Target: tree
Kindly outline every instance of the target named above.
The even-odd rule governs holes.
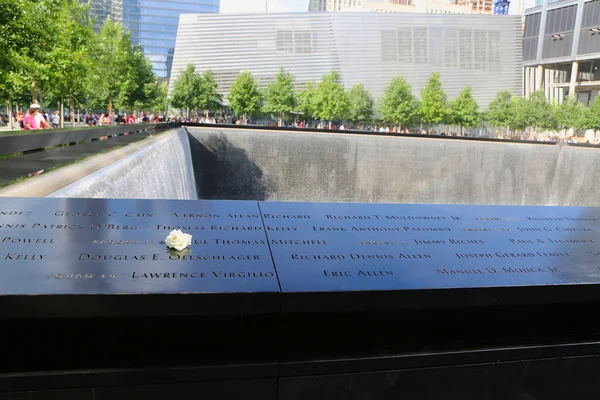
[[[348,97],[341,83],[341,79],[339,75],[336,71],[331,71],[330,73],[323,76],[322,81],[318,84],[315,96],[315,116],[321,119],[329,121],[329,126],[331,127],[332,120],[343,120],[347,115],[349,104]]]
[[[509,91],[505,90],[498,93],[496,97],[488,106],[485,116],[486,120],[493,126],[498,127],[508,127],[511,119],[512,105],[511,100],[513,96]]]
[[[260,109],[262,101],[262,97],[259,88],[258,80],[254,77],[250,71],[243,71],[238,77],[231,87],[228,97],[228,102],[233,109],[236,115],[243,115],[245,125],[247,122],[247,114],[252,114]]]
[[[100,108],[107,108],[111,111],[118,109],[136,109],[146,107],[154,101],[150,96],[157,94],[153,89],[157,82],[157,78],[153,72],[151,63],[144,55],[141,47],[132,44],[129,32],[124,32],[123,25],[107,18],[102,27],[98,36],[98,44],[94,46],[90,52],[96,59],[96,78],[93,83],[94,89],[91,94],[92,96],[91,103]]]
[[[198,107],[198,101],[202,88],[201,78],[196,73],[194,64],[188,64],[185,70],[180,74],[175,83],[171,96],[171,103],[173,107],[186,110],[186,117],[189,117],[189,110]]]
[[[145,86],[146,94],[147,98],[151,99],[147,107],[149,109],[159,113],[165,113],[167,106],[168,82],[160,82],[156,81],[152,83]]]
[[[511,131],[523,131],[530,126],[531,116],[530,117],[529,104],[527,99],[520,98],[514,95],[510,100],[510,104],[507,125]]]
[[[0,6],[0,96],[8,100],[11,109],[13,100],[25,105],[38,100],[38,89],[50,81],[49,58],[49,47],[57,37],[57,30],[59,26],[57,15],[63,12],[64,6],[63,2],[52,0],[41,0],[34,2],[27,0],[2,0]],[[27,94],[26,98],[22,98]]]
[[[348,94],[349,103],[348,120],[355,124],[369,122],[373,113],[373,100],[370,94],[363,84],[357,84],[351,88]]]
[[[536,91],[527,98],[524,104],[525,110],[526,110],[528,127],[532,127],[535,132],[538,128],[547,129],[552,129],[556,128],[556,123],[554,117],[555,115],[553,111],[552,106],[547,100],[543,91]]]
[[[69,98],[71,121],[71,127],[74,127],[75,110],[75,97],[87,94],[90,89],[90,83],[94,70],[94,61],[92,57],[96,42],[92,27],[92,22],[88,16],[89,6],[80,4],[77,0],[65,0],[59,14],[55,16],[58,27],[56,39],[52,42],[50,52],[50,62],[51,80],[56,98],[60,99],[61,106],[65,97]]]
[[[562,104],[553,105],[554,119],[559,130],[564,130],[566,134],[569,129],[578,129],[585,125],[585,119],[587,110],[585,106],[572,97],[567,97]]]
[[[218,91],[218,85],[214,78],[213,72],[209,69],[204,72],[201,80],[200,89],[200,93],[198,101],[198,106],[202,109],[207,111],[211,109],[215,109],[221,106],[223,101],[222,96]]]
[[[479,126],[481,122],[481,116],[478,110],[478,105],[472,95],[471,87],[467,86],[460,92],[458,97],[450,103],[450,115],[452,124],[460,126],[461,133],[463,133],[463,127],[472,128]]]
[[[306,82],[304,89],[301,90],[298,96],[298,107],[301,112],[303,112],[306,118],[314,118],[316,113],[315,102],[317,85],[314,81]]]
[[[152,66],[150,62],[144,55],[141,46],[135,46],[133,51],[130,55],[130,66],[129,75],[127,81],[127,96],[122,99],[122,103],[126,108],[139,110],[150,106],[155,99],[149,96],[153,96],[153,91],[148,89],[157,84],[157,78],[152,70]]]
[[[420,113],[424,122],[430,126],[442,123],[447,120],[448,114],[447,96],[442,87],[439,72],[433,72],[429,78],[426,86],[421,91]]]
[[[281,68],[276,77],[275,81],[270,83],[266,88],[264,92],[264,102],[263,111],[270,113],[278,113],[279,115],[278,126],[282,126],[283,118],[284,114],[293,111],[296,105],[294,82],[293,76],[287,71]]]
[[[600,96],[596,96],[594,101],[585,111],[582,118],[579,122],[578,128],[583,129],[592,129],[596,135],[597,131],[600,130]]]
[[[379,112],[383,121],[392,123],[396,126],[396,130],[400,131],[402,127],[414,121],[417,109],[417,100],[413,94],[409,83],[402,76],[396,76],[386,88],[379,104]]]

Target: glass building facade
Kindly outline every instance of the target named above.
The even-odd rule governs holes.
[[[96,30],[100,28],[105,19],[109,16],[118,22],[122,22],[126,31],[130,31],[132,43],[141,45],[146,56],[151,61],[153,70],[159,78],[169,79],[173,57],[179,19],[180,14],[219,13],[220,9],[220,0],[93,0],[91,8],[92,17],[96,17]]]
[[[584,104],[590,104],[600,93],[600,0],[583,0],[578,2],[545,0],[545,4],[527,10],[523,38],[523,61],[525,69],[524,91],[526,95],[538,90],[543,90],[550,101],[562,102],[567,95],[573,96]]]

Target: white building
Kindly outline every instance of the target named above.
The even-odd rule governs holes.
[[[296,85],[302,87],[307,81],[319,81],[323,75],[333,70],[339,72],[345,89],[362,82],[376,99],[381,95],[394,76],[403,75],[412,85],[413,91],[418,94],[424,86],[432,72],[439,72],[450,99],[454,98],[466,85],[470,85],[481,107],[486,107],[499,91],[505,89],[519,96],[522,91],[522,64],[521,17],[512,16],[473,15],[453,14],[361,13],[328,13],[200,14],[181,15],[177,36],[170,87],[190,62],[201,72],[211,69],[225,98],[240,72],[250,70],[259,80],[263,88],[274,79],[281,66],[295,75]]]

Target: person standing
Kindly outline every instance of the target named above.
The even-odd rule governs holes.
[[[51,127],[49,123],[46,120],[43,115],[40,111],[40,105],[36,103],[32,104],[31,103],[30,109],[32,109],[35,111],[33,115],[37,123],[37,128],[35,129],[44,129],[49,128]]]
[[[52,115],[51,119],[52,121],[52,127],[54,128],[58,128],[60,124],[60,117],[59,112],[57,109]]]
[[[26,130],[35,130],[39,129],[38,123],[37,122],[35,118],[35,114],[38,113],[38,110],[34,108],[30,108],[24,116],[23,119],[23,129]]]

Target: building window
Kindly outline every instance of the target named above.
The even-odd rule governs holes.
[[[312,53],[312,38],[310,30],[278,30],[277,32],[276,43],[277,51],[295,53]]]

